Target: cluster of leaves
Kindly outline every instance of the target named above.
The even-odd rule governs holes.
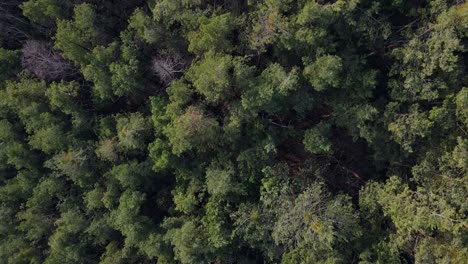
[[[7,0],[0,4],[0,209],[0,263],[388,263],[464,263],[468,258],[468,84],[467,71],[468,4],[462,1],[278,0],[250,1],[162,0],[113,1]]]

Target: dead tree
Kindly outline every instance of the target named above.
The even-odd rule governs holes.
[[[22,1],[18,0],[0,0],[0,39],[4,45],[7,44],[7,46],[16,47],[20,43],[26,39],[27,39],[29,35],[27,31],[29,24],[22,14],[21,10],[19,7]]]
[[[178,73],[183,73],[185,66],[185,62],[181,56],[177,55],[171,56],[158,56],[152,59],[152,70],[154,74],[158,76],[162,83],[166,85],[170,83],[174,79]]]
[[[47,80],[54,80],[63,79],[74,74],[74,67],[72,63],[60,56],[60,55],[57,51],[53,50],[50,44],[45,42],[34,40],[27,40],[23,46],[22,51],[22,59],[21,57],[22,66],[39,78]]]

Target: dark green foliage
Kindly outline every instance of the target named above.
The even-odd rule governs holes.
[[[9,79],[13,77],[19,71],[20,67],[20,52],[18,51],[10,50],[2,48],[0,48],[0,84]]]
[[[467,70],[468,4],[461,1],[276,0],[254,1],[156,0],[113,1],[3,0],[0,6],[0,264],[7,263],[124,263],[298,263],[465,263],[468,258],[468,85]]]

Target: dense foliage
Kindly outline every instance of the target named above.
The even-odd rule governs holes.
[[[412,1],[390,0],[261,0],[1,0],[0,13],[0,263],[355,263],[465,263],[468,259],[468,36],[468,2],[451,0]]]

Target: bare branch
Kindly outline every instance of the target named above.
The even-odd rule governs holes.
[[[51,48],[51,45],[45,42],[33,40],[27,40],[22,49],[22,66],[27,69],[39,78],[49,80],[53,80],[62,79],[73,74],[74,70],[73,64],[69,61],[61,57],[59,53]]]
[[[24,31],[28,26],[28,22],[22,15],[21,10],[18,6],[20,5],[22,1],[14,0],[0,0],[0,37],[5,41],[12,43],[17,43],[22,41],[28,38],[28,33]]]
[[[152,70],[154,74],[156,74],[163,83],[167,84],[171,81],[176,77],[177,73],[183,73],[185,66],[185,62],[180,55],[175,55],[171,56],[158,56],[152,59]]]

